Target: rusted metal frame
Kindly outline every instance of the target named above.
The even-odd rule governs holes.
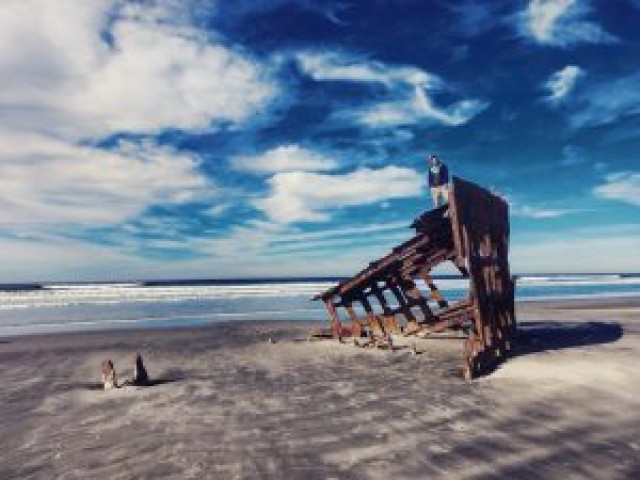
[[[362,294],[358,299],[365,311],[369,321],[369,325],[372,337],[384,336],[386,333],[382,324],[379,320],[366,296],[367,295]]]
[[[342,332],[342,327],[340,319],[335,306],[333,297],[327,298],[324,302],[330,318],[331,324],[331,330],[334,337],[340,337]]]
[[[496,352],[500,353],[515,329],[514,299],[513,295],[514,285],[508,269],[508,242],[509,238],[508,207],[506,203],[473,184],[454,177],[453,186],[449,192],[449,205],[440,211],[432,211],[419,218],[426,222],[415,221],[413,226],[420,234],[392,250],[392,253],[372,264],[353,278],[340,283],[338,288],[329,289],[316,298],[331,299],[335,310],[334,296],[340,294],[344,305],[348,298],[362,295],[367,304],[366,295],[377,295],[368,285],[383,279],[400,304],[398,310],[406,315],[409,323],[414,316],[409,308],[416,303],[402,281],[392,277],[413,278],[423,268],[430,268],[444,260],[452,260],[461,273],[470,280],[470,293],[468,306],[449,306],[438,312],[438,321],[430,329],[471,321],[473,326],[465,343],[464,352],[466,366],[465,371],[468,376],[474,376],[497,359]],[[379,323],[371,308],[367,312],[369,323],[375,327]],[[445,220],[443,216],[445,208],[449,208],[449,218]],[[349,315],[353,322],[355,315],[353,310]]]
[[[453,257],[455,254],[452,249],[443,247],[431,252],[422,254],[418,253],[413,256],[408,258],[403,264],[401,271],[401,276],[412,276],[414,272],[424,269],[426,267],[431,268]]]
[[[504,320],[506,340],[506,348],[510,350],[515,330],[514,301],[514,296],[513,282],[510,275],[508,260],[508,241],[509,237],[508,224],[503,226],[502,230],[499,232],[500,236],[497,246],[497,253],[499,264],[499,273],[502,286],[502,309],[501,313]]]
[[[438,223],[440,221],[444,220],[444,214],[447,210],[447,206],[443,205],[435,209],[428,211],[424,213],[419,217],[411,224],[410,228],[413,228],[422,233],[433,228],[433,225]]]
[[[347,312],[352,324],[352,337],[361,337],[363,330],[363,326],[356,314],[354,309],[352,303],[347,303],[344,308]]]
[[[375,296],[382,308],[383,312],[383,320],[384,328],[385,332],[390,333],[399,333],[399,328],[395,319],[395,316],[392,311],[387,302],[386,298],[384,297],[383,290],[379,287],[378,282],[373,282],[370,287],[371,293]]]
[[[437,302],[440,308],[446,308],[448,305],[448,303],[435,284],[429,273],[430,269],[424,268],[419,273],[420,278],[422,279],[429,289],[430,293],[429,297]]]
[[[498,312],[499,308],[496,304],[494,269],[495,271],[495,262],[491,232],[484,232],[479,244],[480,252],[484,261],[482,267],[482,271],[484,286],[484,291],[486,295],[486,300],[485,307],[486,311],[485,326],[489,342],[486,346],[488,350],[499,352],[501,348],[501,334],[498,322],[499,316]]]
[[[509,224],[505,225],[505,219],[508,219],[508,207],[492,199],[492,205],[494,213],[494,221],[491,226],[491,252],[492,256],[495,260],[491,270],[492,280],[492,288],[494,296],[493,303],[495,306],[495,320],[498,337],[498,345],[499,351],[495,352],[499,356],[503,356],[511,348],[511,333],[509,315],[509,301],[510,289],[506,282],[510,282],[508,270],[508,254],[505,242],[508,238],[506,232]]]
[[[311,300],[323,299],[328,298],[337,294],[344,295],[350,295],[352,291],[370,282],[375,278],[382,279],[385,275],[387,270],[395,268],[403,256],[406,256],[422,246],[428,244],[431,240],[428,235],[418,235],[394,248],[393,252],[376,262],[372,262],[368,267],[360,272],[350,279],[344,281],[322,293],[314,296]]]
[[[350,280],[345,282],[339,289],[340,294],[346,296],[353,296],[354,292],[364,291],[373,281],[383,280],[387,275],[389,271],[399,267],[400,263],[401,263],[397,255],[393,255],[393,260],[386,260],[368,271],[365,270]]]
[[[436,318],[440,319],[437,322],[430,324],[423,329],[427,334],[438,333],[444,330],[462,326],[466,321],[472,318],[473,314],[473,305],[467,305],[466,308],[461,308],[443,315],[440,315]]]
[[[408,276],[396,276],[394,279],[394,283],[399,287],[404,297],[408,300],[407,305],[409,309],[413,306],[417,306],[420,310],[424,318],[424,321],[428,323],[434,320],[435,316],[431,309],[429,308],[427,300],[423,297],[412,278]]]
[[[407,321],[407,330],[411,331],[419,329],[419,322],[411,310],[408,302],[401,290],[398,287],[395,277],[391,277],[386,279],[386,286],[392,293],[398,302],[399,305],[398,312],[404,315]]]
[[[469,344],[465,347],[470,375],[474,375],[498,361],[504,347],[504,332],[500,324],[500,311],[505,303],[497,291],[497,269],[500,262],[499,252],[495,249],[492,240],[497,237],[496,232],[501,230],[498,221],[486,216],[498,217],[492,205],[478,205],[481,210],[475,215],[479,216],[475,229],[473,224],[468,225],[472,231],[466,231],[469,241],[466,245],[470,254],[469,262],[472,269],[471,275],[476,301],[478,307],[477,311],[480,325],[476,329],[482,336],[481,341],[483,349],[479,350],[474,338],[470,335]]]
[[[497,322],[499,330],[501,354],[505,354],[511,347],[511,335],[509,323],[508,301],[509,289],[507,284],[508,278],[508,274],[505,270],[505,260],[503,256],[504,252],[502,245],[502,233],[504,229],[502,224],[494,232],[494,248],[493,252],[496,260],[492,271],[494,286],[495,302],[497,306]]]
[[[469,252],[470,256],[468,261],[469,267],[470,289],[470,298],[472,302],[473,328],[470,332],[464,347],[465,371],[465,376],[470,378],[478,374],[478,367],[481,360],[482,352],[485,350],[487,341],[486,332],[484,328],[486,316],[484,309],[485,302],[484,287],[480,274],[478,262],[475,261],[476,257],[476,249],[473,243],[473,239],[466,227],[462,227],[461,237],[464,242],[463,248],[465,252]]]
[[[392,253],[376,262],[372,262],[368,267],[350,279],[339,284],[337,292],[341,295],[349,295],[353,289],[366,285],[376,279],[382,280],[388,271],[398,267],[401,262],[402,257],[406,256],[416,249],[429,243],[430,237],[423,235],[419,235],[394,248]]]
[[[376,281],[370,285],[371,293],[375,296],[382,308],[384,315],[391,315],[391,309],[388,304],[386,298],[384,297],[382,289],[381,290]]]

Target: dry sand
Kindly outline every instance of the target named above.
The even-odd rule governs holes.
[[[200,329],[136,331],[74,334],[0,339],[0,478],[116,479],[120,478],[311,479],[470,479],[493,478],[527,479],[640,478],[640,299],[591,302],[535,303],[519,304],[520,342],[515,356],[489,376],[469,383],[457,377],[462,348],[459,339],[424,340],[417,345],[422,354],[413,356],[407,348],[393,353],[361,349],[331,341],[305,343],[308,325],[300,323],[250,323],[218,325]],[[100,361],[112,357],[121,378],[131,375],[133,352],[142,352],[155,386],[100,390]]]

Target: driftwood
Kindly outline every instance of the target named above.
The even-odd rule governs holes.
[[[146,386],[150,384],[150,380],[141,355],[138,353],[134,355],[133,370],[133,377],[124,381],[124,383],[118,385],[115,367],[111,359],[107,359],[102,362],[102,381],[105,390],[130,386]]]
[[[149,382],[149,377],[140,354],[136,354],[134,360],[134,371],[133,378],[131,383],[136,386],[146,386]]]
[[[386,344],[392,333],[424,337],[451,329],[465,333],[462,373],[468,379],[488,371],[504,359],[512,344],[516,327],[514,308],[514,282],[510,275],[508,259],[509,233],[508,205],[503,199],[470,182],[454,177],[447,204],[423,214],[410,225],[417,232],[414,237],[393,249],[388,255],[372,263],[360,273],[311,298],[323,301],[329,315],[330,328],[317,331],[312,335],[325,338],[366,337],[368,345]],[[445,261],[451,261],[464,277],[469,279],[469,296],[453,304],[447,301],[438,289],[430,275],[433,268]],[[345,311],[349,324],[344,324],[340,317],[341,311]],[[357,316],[354,306],[360,306],[364,316]],[[393,308],[388,299],[398,305]],[[379,304],[379,312],[373,307]]]
[[[113,363],[110,359],[107,359],[102,362],[102,381],[104,389],[107,390],[118,387],[116,373]]]

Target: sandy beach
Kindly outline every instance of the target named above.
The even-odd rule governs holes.
[[[519,342],[513,357],[489,376],[468,383],[458,376],[461,354],[460,339],[420,339],[416,356],[406,347],[393,352],[361,349],[334,341],[305,341],[311,324],[300,322],[248,322],[214,325],[204,328],[113,331],[0,339],[0,478],[118,479],[123,478],[301,479],[473,479],[496,478],[533,479],[640,478],[640,299],[519,303]],[[154,385],[102,391],[100,381],[100,363],[111,357],[121,380],[131,376],[135,351],[142,353]]]

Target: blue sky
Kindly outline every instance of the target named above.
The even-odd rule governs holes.
[[[352,273],[411,235],[410,220],[431,206],[425,179],[425,156],[436,152],[455,174],[500,191],[512,206],[512,269],[516,272],[640,272],[640,0],[537,0],[519,1],[335,0],[154,0],[3,0],[0,7],[0,281],[339,275]]]

